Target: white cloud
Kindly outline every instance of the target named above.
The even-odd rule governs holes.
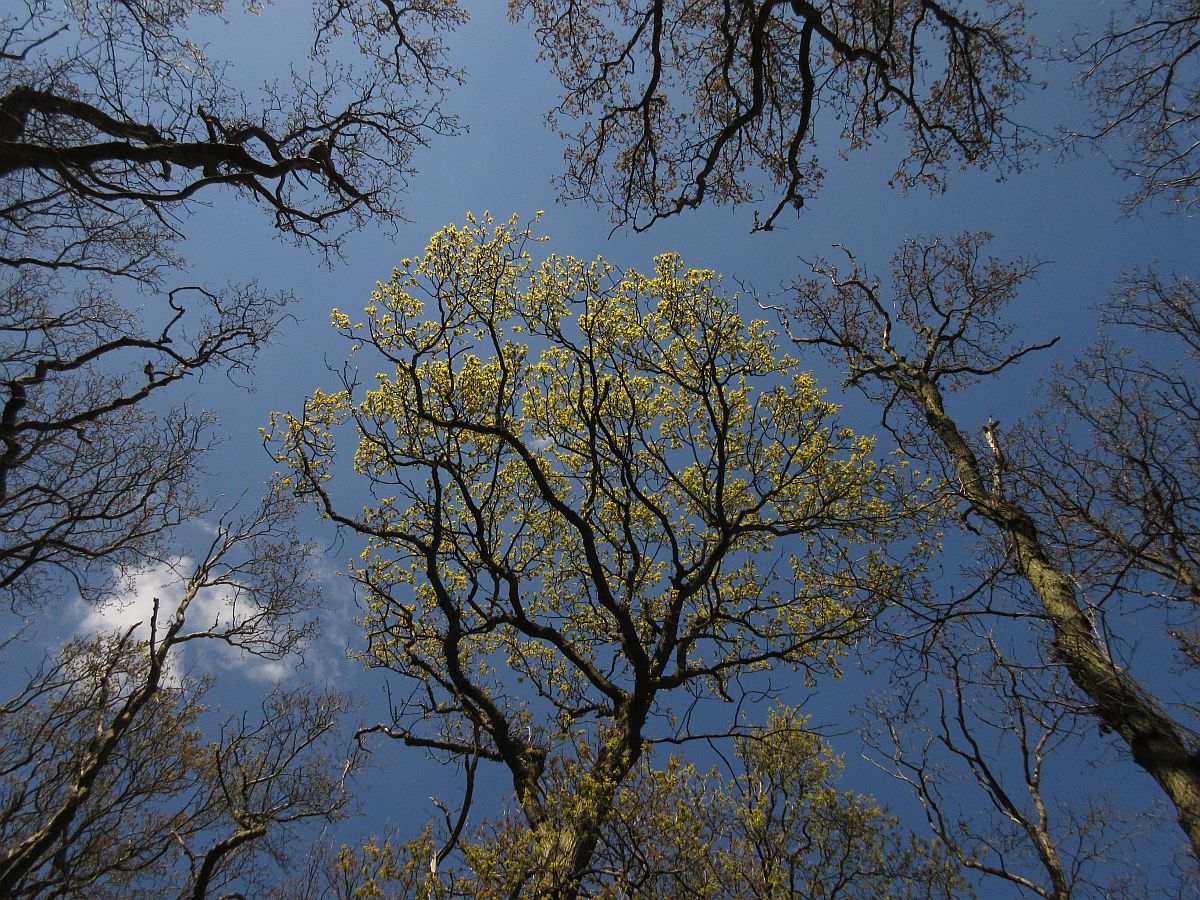
[[[159,622],[164,622],[173,615],[183,597],[185,587],[183,574],[191,567],[192,561],[185,557],[177,557],[149,568],[121,575],[121,579],[129,585],[126,591],[100,606],[93,606],[80,599],[76,601],[76,614],[80,616],[79,633],[90,634],[112,631],[125,631],[136,626],[135,637],[147,639],[156,599],[159,604]]]
[[[361,647],[364,641],[364,635],[357,621],[359,615],[353,584],[344,569],[333,565],[323,557],[318,557],[314,562],[312,570],[321,588],[323,596],[320,610],[321,630],[305,653],[307,667],[315,683],[342,684],[360,670],[360,665],[349,660],[347,654]]]
[[[104,604],[95,607],[78,598],[73,609],[78,621],[76,632],[87,637],[106,632],[133,632],[134,638],[148,640],[157,602],[157,630],[160,635],[175,615],[185,595],[188,577],[194,572],[195,560],[185,556],[178,556],[142,569],[121,574],[121,580],[128,588]],[[219,640],[195,641],[178,649],[169,661],[168,677],[176,681],[180,678],[182,661],[179,657],[185,649],[191,653],[201,668],[213,671],[232,668],[257,681],[278,682],[293,674],[294,661],[264,659]],[[234,608],[231,591],[211,588],[196,593],[187,610],[184,629],[199,628],[218,632],[232,623],[231,614]],[[240,608],[245,609],[245,597],[239,601]]]

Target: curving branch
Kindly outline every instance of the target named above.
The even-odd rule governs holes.
[[[897,183],[941,187],[948,165],[977,165],[1002,170],[1017,165],[1028,139],[1009,116],[1029,80],[1023,64],[1027,46],[1020,4],[991,2],[979,13],[961,4],[929,1],[864,4],[834,0],[738,0],[734,2],[666,0],[523,0],[511,4],[513,18],[528,17],[565,94],[549,119],[567,141],[567,171],[561,181],[567,196],[607,207],[615,224],[641,230],[703,203],[766,203],[755,215],[755,229],[769,230],[787,208],[799,208],[816,194],[826,169],[819,147],[840,144],[837,153],[862,149],[900,126],[908,136],[908,154],[897,164]]]
[[[445,62],[445,48],[437,33],[456,26],[465,16],[454,3],[397,7],[388,0],[315,0],[318,26],[307,64],[294,67],[291,86],[276,84],[268,97],[239,91],[206,48],[195,46],[182,35],[187,15],[214,12],[207,5],[185,3],[167,11],[121,2],[102,15],[89,7],[69,7],[61,13],[31,1],[27,18],[0,22],[4,45],[23,49],[0,57],[0,228],[9,257],[63,270],[86,269],[105,263],[113,271],[153,283],[179,236],[178,223],[195,201],[220,187],[236,192],[265,209],[277,231],[335,254],[345,231],[371,216],[390,222],[399,212],[399,198],[412,171],[412,152],[436,135],[458,131],[456,119],[440,111],[444,89],[461,75]],[[340,34],[356,46],[359,62],[333,58],[333,44]],[[136,243],[150,251],[146,259],[131,251]]]

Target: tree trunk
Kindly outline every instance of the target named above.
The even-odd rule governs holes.
[[[1038,528],[1028,511],[1004,498],[997,486],[989,490],[978,458],[954,422],[945,411],[940,390],[928,379],[917,375],[913,392],[922,405],[926,420],[955,465],[963,494],[973,511],[1000,527],[1015,554],[1018,573],[1028,582],[1041,603],[1054,634],[1053,649],[1076,686],[1093,701],[1097,717],[1126,741],[1137,764],[1159,783],[1176,808],[1179,822],[1190,841],[1193,855],[1200,860],[1200,758],[1184,736],[1183,730],[1129,674],[1112,661],[1098,640],[1068,575],[1055,566],[1042,546]]]
[[[645,715],[630,714],[637,719],[636,724],[627,720],[607,735],[591,765],[579,773],[578,783],[569,785],[556,800],[560,807],[552,812],[542,803],[529,810],[534,823],[535,861],[525,887],[534,888],[535,895],[564,900],[573,900],[577,897],[610,814],[619,788],[642,755],[641,725]]]

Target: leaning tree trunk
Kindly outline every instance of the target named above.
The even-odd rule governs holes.
[[[1072,579],[1052,561],[1042,545],[1039,529],[1027,510],[1003,497],[998,475],[989,489],[978,457],[944,408],[940,389],[927,378],[909,372],[913,378],[910,389],[917,397],[927,422],[954,463],[964,497],[974,512],[999,526],[1015,555],[1017,571],[1036,593],[1054,633],[1053,645],[1056,655],[1077,687],[1092,701],[1097,717],[1126,741],[1134,759],[1164,790],[1176,809],[1180,824],[1190,841],[1193,855],[1200,860],[1200,759],[1177,722],[1123,669],[1113,662],[1098,640],[1082,608]]]

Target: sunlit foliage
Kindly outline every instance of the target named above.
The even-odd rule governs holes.
[[[300,416],[276,415],[269,436],[289,485],[369,540],[353,573],[366,594],[367,662],[410,678],[411,689],[379,731],[465,762],[491,760],[507,766],[534,843],[521,878],[562,886],[581,878],[622,783],[656,735],[682,732],[670,695],[731,699],[754,673],[784,665],[813,677],[836,671],[838,657],[887,600],[904,596],[919,559],[890,557],[887,548],[912,535],[915,503],[903,461],[878,461],[871,440],[837,424],[835,407],[794,357],[781,353],[763,322],[745,322],[714,272],[687,268],[673,253],[656,258],[652,275],[557,255],[535,263],[533,231],[487,218],[437,232],[420,258],[403,260],[358,319],[335,309],[332,322],[354,343],[341,390],[313,393]],[[345,515],[333,500],[334,481],[348,466],[337,436],[352,434],[354,471],[369,481],[372,499],[358,516]],[[573,804],[564,819],[553,810],[545,780],[566,761]],[[920,558],[926,545],[909,539],[905,548]]]
[[[581,889],[587,897],[702,898],[962,897],[966,889],[938,846],[913,840],[869,797],[838,789],[842,762],[794,709],[771,710],[766,724],[735,741],[738,772],[727,778],[716,768],[704,771],[673,754],[659,769],[647,754],[620,790]],[[505,897],[521,885],[510,878],[529,849],[530,833],[521,818],[512,816],[481,826],[463,840],[462,860],[431,873],[427,863],[435,848],[429,832],[408,842],[372,839],[359,848],[343,848],[337,863],[344,897],[427,896],[436,897]],[[569,790],[555,794],[563,809],[572,804]]]

